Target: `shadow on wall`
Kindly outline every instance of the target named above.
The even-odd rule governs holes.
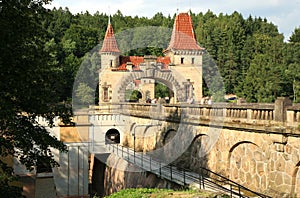
[[[105,179],[105,174],[106,166],[105,161],[106,163],[108,156],[109,158],[109,154],[96,154],[94,158],[94,162],[92,178],[92,184],[90,188],[90,194],[94,196],[94,195],[97,196],[104,197],[105,193]]]
[[[179,168],[186,169],[190,170],[197,173],[201,173],[199,167],[207,168],[207,157],[203,153],[202,149],[204,149],[203,145],[207,139],[205,139],[209,136],[202,134],[198,134],[201,132],[193,133],[193,127],[188,125],[182,124],[179,127],[180,123],[176,126],[168,123],[164,130],[161,134],[159,141],[157,139],[156,148],[168,147],[172,149],[167,149],[164,153],[166,159],[171,159],[169,158],[173,156],[167,156],[169,155],[178,156],[176,159],[172,160],[170,164]],[[166,118],[166,120],[171,120],[176,122],[180,122],[182,116],[175,110],[173,114]],[[160,159],[164,157],[159,156]],[[178,130],[182,130],[179,133]],[[182,152],[178,154],[177,152]],[[170,153],[169,151],[173,151]],[[173,155],[175,153],[177,154]]]

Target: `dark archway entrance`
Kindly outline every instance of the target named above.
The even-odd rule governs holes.
[[[118,130],[113,128],[114,129],[110,129],[106,132],[105,139],[105,144],[119,144],[120,142],[120,134]]]

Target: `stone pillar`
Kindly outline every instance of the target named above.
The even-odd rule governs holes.
[[[287,97],[278,97],[275,102],[274,113],[274,120],[277,121],[282,122],[286,121],[287,117],[287,111],[286,107],[289,106],[293,105],[292,104],[291,100]]]

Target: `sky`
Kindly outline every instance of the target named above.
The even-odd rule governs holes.
[[[179,12],[185,12],[189,10],[195,13],[201,12],[205,13],[209,10],[218,15],[219,13],[230,14],[236,11],[242,14],[244,18],[248,18],[248,16],[265,18],[277,26],[279,30],[279,32],[284,34],[286,41],[290,37],[295,28],[300,27],[300,0],[53,0],[51,4],[46,6],[50,8],[68,7],[73,14],[88,11],[92,14],[99,10],[100,13],[113,14],[119,9],[123,15],[130,16],[143,16],[151,18],[158,12],[162,12],[166,16],[170,14],[172,17],[179,9]]]

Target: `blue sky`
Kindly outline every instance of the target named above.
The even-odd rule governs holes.
[[[68,7],[72,13],[78,13],[88,11],[93,14],[97,11],[101,13],[109,13],[114,14],[117,10],[121,11],[123,15],[140,16],[152,17],[156,12],[162,12],[166,17],[169,13],[172,17],[177,11],[178,8],[180,12],[188,11],[190,8],[193,12],[197,13],[201,11],[205,13],[208,10],[212,10],[215,14],[224,13],[231,14],[232,12],[237,11],[243,15],[245,19],[250,15],[258,17],[267,18],[267,20],[277,25],[279,32],[284,34],[286,41],[297,26],[300,27],[300,0],[53,0],[52,4],[47,6],[48,8],[57,7]]]

